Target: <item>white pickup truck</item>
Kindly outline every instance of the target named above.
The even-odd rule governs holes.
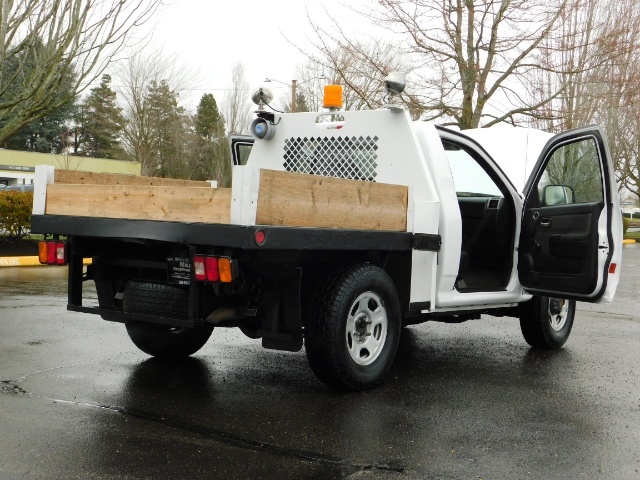
[[[122,180],[37,167],[32,232],[48,235],[40,250],[42,263],[69,265],[69,310],[98,314],[108,321],[122,322],[135,345],[148,354],[169,359],[191,355],[204,345],[215,327],[237,327],[266,347],[297,352],[304,345],[311,369],[322,382],[337,388],[355,390],[377,385],[392,365],[403,327],[427,321],[460,322],[487,314],[519,318],[525,340],[535,348],[559,348],[567,341],[574,319],[576,302],[612,302],[620,274],[622,226],[616,182],[607,144],[601,129],[592,125],[555,136],[528,129],[504,127],[459,132],[437,127],[433,123],[411,120],[407,111],[392,105],[375,111],[333,111],[282,114],[260,110],[252,127],[254,137],[232,139],[234,166],[232,188],[224,189],[193,183],[166,184],[157,179]],[[82,283],[95,280],[99,304],[95,305],[83,297]],[[93,261],[84,274],[82,261],[88,257]]]

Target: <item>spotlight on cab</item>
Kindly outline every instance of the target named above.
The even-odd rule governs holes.
[[[269,88],[263,87],[259,87],[252,95],[252,101],[257,105],[260,111],[264,110],[264,104],[268,105],[273,99],[273,94]]]
[[[275,134],[275,125],[271,122],[264,118],[258,117],[252,122],[251,127],[251,133],[256,139],[263,140],[268,140],[272,138]]]

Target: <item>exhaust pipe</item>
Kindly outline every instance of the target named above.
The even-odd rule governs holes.
[[[204,322],[216,325],[223,321],[232,320],[236,319],[238,315],[238,311],[234,308],[228,307],[224,307],[218,309],[214,311],[205,318]]]

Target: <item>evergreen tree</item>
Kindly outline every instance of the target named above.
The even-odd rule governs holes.
[[[197,108],[195,123],[196,133],[202,138],[209,139],[224,136],[225,129],[224,120],[220,113],[215,98],[211,93],[203,95]]]
[[[185,157],[185,149],[186,123],[184,108],[178,105],[178,94],[171,89],[167,81],[163,80],[159,82],[153,81],[147,90],[145,101],[148,111],[148,122],[151,133],[159,176],[167,176],[177,178],[189,178],[188,166]]]
[[[227,186],[230,182],[231,170],[228,139],[225,133],[225,122],[219,111],[215,98],[212,94],[204,94],[201,99],[194,118],[195,132],[197,137],[195,161],[193,167],[194,178],[204,180],[217,180],[220,186]]]
[[[6,148],[13,150],[21,150],[45,153],[51,153],[60,154],[73,142],[72,137],[73,133],[70,125],[72,122],[78,107],[75,103],[70,103],[54,111],[50,114],[25,126],[6,142]]]
[[[303,93],[298,92],[296,95],[296,112],[309,112],[310,110],[306,98]]]
[[[309,112],[310,110],[308,105],[307,100],[304,94],[300,92],[296,92],[296,112]],[[290,96],[284,107],[284,111],[291,114],[291,101]]]
[[[80,129],[78,150],[84,155],[99,158],[113,158],[122,157],[122,149],[120,145],[120,138],[123,131],[125,120],[121,109],[116,103],[116,92],[110,88],[111,77],[106,74],[102,76],[100,85],[92,89],[90,94],[83,104],[80,116]]]

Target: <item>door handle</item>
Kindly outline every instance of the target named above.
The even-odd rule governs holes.
[[[550,218],[542,218],[540,222],[540,227],[543,228],[550,228],[552,223]]]

